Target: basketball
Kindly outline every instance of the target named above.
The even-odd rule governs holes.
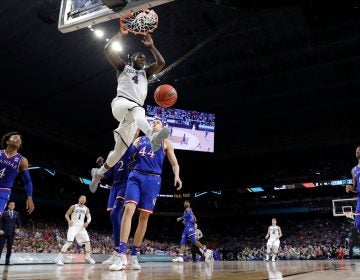
[[[163,84],[163,85],[158,86],[154,93],[154,99],[157,104],[162,107],[169,107],[173,106],[176,102],[177,98],[177,92],[173,86],[167,84]]]

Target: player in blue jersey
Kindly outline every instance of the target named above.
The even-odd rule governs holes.
[[[20,154],[18,152],[22,144],[22,140],[21,135],[17,132],[9,132],[2,136],[1,140],[1,144],[3,148],[0,152],[0,214],[3,212],[9,200],[14,181],[18,174],[20,174],[24,182],[27,196],[26,205],[27,212],[30,214],[33,212],[35,207],[33,201],[32,197],[33,187],[28,168],[28,160]]]
[[[123,29],[118,33],[105,45],[104,51],[107,59],[117,72],[117,81],[118,83],[116,95],[111,104],[112,112],[115,119],[119,122],[119,126],[114,132],[115,144],[114,148],[109,154],[104,164],[99,168],[93,168],[91,171],[92,179],[91,184],[92,188],[98,185],[104,173],[117,163],[127,148],[132,143],[137,127],[147,136],[151,139],[152,150],[156,151],[160,148],[162,140],[167,138],[170,132],[169,128],[164,128],[157,132],[152,129],[145,116],[145,110],[143,107],[148,91],[148,79],[159,73],[165,67],[165,60],[155,46],[152,38],[150,34],[145,35],[142,41],[144,45],[152,54],[155,61],[151,64],[147,64],[146,57],[144,53],[139,52],[132,54],[130,64],[118,54],[120,53],[114,49],[113,44],[121,42],[127,34],[129,32]]]
[[[177,218],[177,222],[183,221],[185,227],[183,232],[182,235],[180,243],[180,251],[179,256],[173,259],[172,261],[175,262],[184,262],[183,256],[184,254],[186,242],[189,239],[192,244],[199,248],[199,250],[205,257],[205,261],[210,261],[212,258],[212,250],[206,249],[196,238],[196,231],[195,226],[196,220],[195,215],[194,215],[190,206],[190,201],[186,200],[184,203],[184,209],[185,207],[184,215],[181,217]]]
[[[138,137],[133,144],[137,151],[137,156],[134,168],[129,175],[125,197],[125,207],[123,215],[120,233],[120,243],[119,254],[116,258],[115,262],[108,268],[111,270],[121,270],[125,269],[127,262],[125,253],[130,232],[132,218],[136,208],[140,211],[138,223],[131,252],[129,268],[137,270],[141,269],[137,259],[137,255],[147,228],[147,225],[150,214],[152,214],[161,186],[161,176],[163,163],[166,155],[171,165],[174,175],[174,185],[179,191],[182,187],[182,182],[179,176],[180,169],[174,151],[174,147],[169,139],[165,139],[161,145],[161,149],[155,152],[151,148],[149,137]],[[154,119],[151,124],[155,131],[160,131],[163,127],[162,121]]]
[[[358,161],[358,163],[351,171],[353,181],[353,185],[347,185],[346,188],[346,192],[352,192],[357,194],[357,202],[355,214],[355,224],[358,231],[360,232],[360,192],[359,188],[360,180],[360,147],[359,145],[356,149],[356,153],[355,154]]]
[[[114,245],[114,251],[112,256],[108,259],[103,262],[103,264],[111,265],[114,261],[118,252],[120,240],[120,227],[122,218],[124,198],[125,196],[128,176],[134,165],[135,161],[135,155],[136,149],[132,144],[130,146],[117,164],[111,169],[104,174],[104,180],[108,182],[112,182],[112,185],[108,199],[107,206],[107,211],[110,211],[110,217],[112,224],[113,232],[112,237]],[[97,164],[99,165],[103,164],[104,159],[100,156],[97,160]],[[135,139],[139,134],[139,130],[137,130]]]

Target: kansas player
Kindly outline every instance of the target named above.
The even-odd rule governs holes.
[[[147,136],[151,139],[152,152],[160,149],[161,142],[170,135],[170,131],[168,128],[164,128],[160,131],[155,132],[146,120],[145,111],[143,107],[147,94],[148,78],[160,72],[165,65],[164,59],[160,53],[154,45],[151,35],[149,34],[145,36],[142,42],[151,52],[156,61],[150,65],[146,65],[146,58],[144,54],[140,52],[133,54],[131,58],[131,65],[127,64],[125,60],[120,57],[119,53],[112,48],[113,43],[122,40],[124,36],[129,32],[122,30],[105,45],[105,55],[109,62],[117,71],[117,79],[118,83],[116,96],[112,101],[111,105],[113,115],[119,122],[118,128],[114,131],[115,145],[114,149],[109,154],[104,165],[99,169],[95,168],[91,169],[92,180],[91,184],[92,188],[98,185],[104,173],[117,163],[133,140],[137,127]]]
[[[269,259],[270,252],[272,251],[272,261],[274,262],[276,259],[276,255],[277,255],[280,244],[280,238],[282,237],[282,233],[281,229],[278,225],[277,227],[277,222],[276,218],[272,218],[272,225],[268,227],[268,230],[265,239],[268,239],[267,244],[267,248],[266,259],[264,260],[268,261]]]
[[[189,239],[193,245],[194,245],[199,248],[199,250],[205,257],[205,261],[210,261],[212,258],[212,250],[206,249],[205,248],[196,238],[196,231],[195,227],[196,219],[194,215],[190,206],[190,201],[186,200],[184,203],[184,209],[185,207],[184,215],[181,217],[177,218],[177,222],[183,221],[183,222],[185,226],[182,235],[180,243],[180,251],[179,256],[173,259],[172,261],[175,262],[184,262],[183,256],[184,254],[186,242]]]
[[[35,207],[32,198],[33,188],[31,179],[28,168],[28,160],[17,152],[21,147],[22,143],[22,139],[21,135],[17,132],[9,132],[2,136],[1,144],[4,149],[0,151],[0,215],[4,210],[6,206],[10,196],[14,181],[18,174],[20,174],[24,182],[27,196],[26,205],[27,212],[30,214],[33,212]]]
[[[353,185],[347,185],[346,188],[346,192],[352,192],[357,194],[357,202],[355,214],[355,225],[359,233],[360,231],[360,194],[359,187],[358,187],[360,183],[360,147],[359,145],[356,149],[356,153],[355,153],[357,160],[358,158],[358,163],[351,171],[353,181]]]
[[[112,256],[108,259],[103,262],[103,264],[111,264],[114,262],[115,258],[118,253],[120,238],[120,228],[122,217],[124,199],[126,191],[127,182],[128,176],[134,165],[135,161],[135,155],[136,149],[132,144],[130,146],[117,164],[112,168],[104,174],[104,179],[108,182],[112,182],[112,187],[108,198],[107,207],[107,211],[110,211],[110,218],[112,223],[113,233],[112,237],[114,244],[114,251]],[[97,163],[103,163],[103,158],[97,158]],[[138,136],[139,132],[138,130],[135,136]]]
[[[166,155],[172,167],[174,175],[174,186],[177,186],[177,190],[182,189],[182,183],[179,176],[180,169],[175,155],[173,146],[170,140],[165,139],[161,145],[161,149],[155,152],[151,148],[149,137],[140,137],[135,140],[133,145],[137,148],[137,156],[136,163],[128,178],[127,188],[125,196],[125,207],[123,215],[120,233],[120,243],[119,254],[116,258],[115,262],[108,268],[111,270],[121,270],[125,269],[127,262],[125,253],[130,232],[132,218],[136,208],[140,211],[138,223],[131,252],[130,263],[130,269],[141,270],[137,257],[143,238],[145,234],[149,217],[152,214],[161,185],[162,166]],[[155,131],[160,131],[163,127],[162,121],[156,119],[152,121],[152,126]]]
[[[86,195],[81,195],[78,200],[78,203],[71,206],[66,212],[65,217],[67,221],[69,226],[67,234],[67,242],[63,245],[56,261],[57,265],[64,266],[64,261],[63,254],[67,253],[67,250],[72,244],[75,238],[76,238],[78,244],[80,245],[85,244],[85,252],[86,254],[85,261],[91,264],[95,264],[95,261],[91,258],[90,254],[91,250],[90,241],[88,233],[86,229],[91,221],[91,217],[90,212],[87,206],[85,206],[86,200]],[[86,222],[84,221],[86,216]]]

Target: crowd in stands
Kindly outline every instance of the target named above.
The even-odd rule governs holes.
[[[278,256],[279,260],[302,260],[348,258],[350,257],[351,223],[344,218],[323,218],[299,220],[290,218],[285,220],[280,220],[283,234]],[[265,237],[268,225],[262,221],[246,225],[240,224],[236,227],[233,223],[225,225],[221,228],[203,229],[205,242],[208,248],[215,249],[219,254],[219,259],[226,260],[238,260],[245,261],[264,260],[266,247]],[[57,224],[31,223],[24,226],[16,237],[13,248],[13,252],[34,253],[57,253],[66,240],[67,228],[61,227]],[[176,255],[179,249],[179,243],[171,241],[153,241],[145,239],[140,250],[141,254],[172,255]],[[89,232],[93,254],[110,254],[113,249],[113,245],[110,232],[99,232],[89,229]],[[83,248],[75,243],[69,249],[69,253],[83,253]],[[187,249],[186,258],[191,261],[191,252]],[[156,231],[156,227],[151,227],[152,231]],[[177,234],[172,234],[178,237],[181,232]]]

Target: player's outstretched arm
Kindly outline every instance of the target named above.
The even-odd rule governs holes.
[[[108,43],[105,45],[104,50],[105,55],[110,64],[117,70],[121,72],[124,68],[126,64],[126,61],[120,57],[119,52],[115,50],[112,46],[114,42],[120,42],[123,37],[127,34],[127,31],[121,29],[119,33],[117,33],[114,37],[110,39]]]
[[[145,46],[149,48],[149,49],[153,55],[155,60],[155,62],[146,68],[146,71],[148,75],[148,77],[151,77],[151,75],[157,74],[163,69],[165,65],[165,61],[163,57],[156,47],[155,47],[154,43],[150,34],[146,34],[143,39],[142,42]]]
[[[265,239],[268,239],[270,235],[270,227],[268,227],[268,229],[267,233],[265,237]]]
[[[170,140],[166,139],[165,138],[164,144],[165,142],[165,152],[172,167],[172,168],[174,175],[174,184],[175,188],[177,185],[177,190],[180,190],[182,187],[182,182],[179,176],[180,168],[176,157],[174,152],[174,148]]]
[[[33,189],[32,181],[30,175],[28,168],[28,161],[24,156],[21,160],[20,169],[20,174],[24,182],[26,194],[27,194],[26,207],[28,214],[30,214],[34,211],[35,207],[32,197]]]

